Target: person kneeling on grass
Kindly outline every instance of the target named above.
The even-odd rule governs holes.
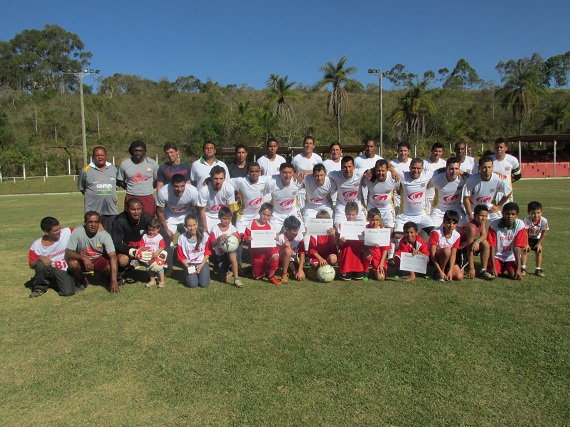
[[[232,210],[226,206],[222,206],[218,212],[219,224],[212,226],[209,235],[209,243],[213,249],[212,252],[216,254],[218,269],[218,273],[220,280],[226,283],[231,283],[233,277],[233,284],[240,289],[244,285],[239,278],[239,270],[237,258],[237,250],[229,253],[224,252],[221,246],[223,242],[227,241],[229,237],[233,235],[241,242],[241,238],[237,230],[231,223],[232,219]]]
[[[340,232],[342,228],[342,223],[338,224],[339,231],[336,235],[337,243],[339,247],[339,272],[341,280],[349,281],[353,279],[356,280],[362,280],[365,270],[362,260],[363,244],[363,240],[347,240],[343,237],[340,237]],[[357,218],[360,210],[359,205],[355,202],[348,202],[345,207],[345,211],[346,221],[353,222],[357,221]]]
[[[301,223],[296,216],[288,216],[283,223],[283,231],[278,238],[277,245],[280,261],[281,259],[282,276],[281,280],[283,284],[287,284],[289,280],[290,267],[296,279],[300,281],[305,280],[305,274],[303,268],[305,260],[305,254],[303,242],[303,235],[299,233]]]
[[[334,228],[329,228],[326,235],[310,236],[310,238],[308,254],[310,258],[310,264],[315,273],[318,268],[322,266],[329,265],[333,266],[337,263],[338,259],[337,253],[338,251],[335,241],[335,236],[336,232]],[[319,210],[316,215],[316,219],[330,219],[330,214],[325,210]]]
[[[442,225],[431,232],[429,238],[429,249],[430,259],[435,268],[434,279],[438,281],[448,281],[455,280],[459,281],[463,279],[463,270],[456,263],[457,251],[460,244],[461,236],[456,229],[461,216],[454,210],[447,210],[444,215]]]
[[[509,279],[522,280],[522,255],[527,245],[527,234],[524,222],[518,218],[519,210],[519,206],[513,202],[509,202],[503,206],[503,213],[502,217],[491,222],[488,231],[488,240],[490,248],[490,258],[488,267],[488,271],[496,277],[502,274],[506,274]]]
[[[89,211],[84,215],[84,226],[75,228],[71,234],[65,252],[65,258],[68,264],[68,269],[74,278],[76,283],[85,283],[87,286],[87,281],[83,275],[84,272],[91,273],[98,272],[102,273],[110,279],[110,293],[117,293],[120,291],[117,278],[118,268],[118,263],[114,245],[110,234],[106,231],[100,231],[100,216],[97,212]]]
[[[526,273],[526,262],[529,251],[534,251],[536,254],[536,265],[535,274],[540,277],[544,276],[542,269],[543,249],[542,244],[549,228],[548,220],[542,216],[542,204],[536,201],[528,203],[528,215],[524,221],[528,236],[528,243],[525,249],[522,259],[522,271],[523,277]]]
[[[494,280],[495,276],[488,272],[486,269],[489,259],[489,245],[487,239],[487,230],[486,225],[488,217],[488,207],[484,204],[480,204],[475,207],[473,218],[468,222],[457,229],[461,237],[459,249],[457,257],[457,262],[462,270],[468,267],[468,278],[472,279],[476,277],[476,270],[474,260],[476,255],[480,255],[481,262],[480,277],[486,280]]]
[[[410,221],[405,223],[403,227],[404,237],[400,240],[397,251],[395,252],[394,259],[396,266],[399,270],[402,253],[423,254],[429,256],[428,246],[424,240],[418,235],[418,227],[415,223]],[[412,281],[416,279],[415,272],[411,271],[407,281]]]
[[[387,255],[391,248],[391,245],[381,247],[377,243],[372,246],[364,246],[363,257],[363,262],[365,269],[365,273],[372,265],[373,277],[375,279],[381,281],[385,280],[388,267],[387,262]],[[373,229],[377,229],[384,228],[381,223],[381,215],[379,209],[373,208],[368,211],[367,217],[368,223],[366,228]]]
[[[282,284],[281,280],[274,276],[279,264],[279,255],[276,247],[270,248],[251,248],[252,234],[252,230],[274,230],[270,222],[273,212],[273,205],[270,203],[265,203],[261,205],[259,212],[259,219],[255,219],[245,228],[243,243],[250,246],[249,252],[253,271],[253,275],[256,280],[260,280],[266,276],[269,282],[276,285]]]
[[[210,283],[210,270],[208,261],[213,249],[209,243],[208,236],[200,226],[197,215],[190,214],[185,217],[184,224],[187,231],[179,236],[178,242],[177,259],[181,262],[185,269],[185,286],[192,288],[200,287],[205,288],[209,287]]]

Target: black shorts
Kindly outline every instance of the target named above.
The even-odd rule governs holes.
[[[535,252],[537,252],[537,248],[536,247],[540,239],[528,238],[528,244],[531,250]]]
[[[455,264],[458,265],[461,270],[464,270],[469,264],[469,260],[467,251],[466,247],[462,249],[457,251],[456,253],[456,257]]]

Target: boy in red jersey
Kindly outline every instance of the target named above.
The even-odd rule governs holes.
[[[316,271],[319,267],[327,265],[333,266],[337,263],[338,259],[337,253],[338,251],[335,241],[335,236],[336,232],[334,228],[330,228],[327,232],[327,235],[314,236],[310,236],[310,238],[308,254],[310,258],[310,266]],[[316,218],[326,219],[330,219],[330,214],[325,210],[321,210],[316,214]]]
[[[428,246],[424,240],[418,235],[418,228],[415,223],[410,221],[405,223],[403,227],[404,236],[400,241],[397,250],[394,255],[394,262],[399,270],[400,265],[401,255],[403,253],[422,254],[426,256],[429,256]],[[407,281],[409,282],[416,279],[415,272],[411,271]]]
[[[435,268],[434,277],[437,281],[448,281],[457,280],[459,281],[463,279],[463,270],[456,263],[457,251],[460,245],[461,235],[456,230],[460,217],[457,211],[453,210],[449,210],[445,212],[442,225],[431,232],[429,238],[429,245],[430,259]]]
[[[515,202],[509,202],[503,206],[503,218],[495,219],[490,225],[488,231],[488,240],[490,248],[490,257],[488,269],[490,273],[497,277],[502,274],[506,274],[509,279],[522,280],[522,254],[527,245],[527,232],[523,221],[518,219],[519,207]]]
[[[259,212],[259,219],[254,219],[244,232],[243,242],[250,246],[249,252],[253,271],[253,275],[256,280],[261,280],[264,276],[268,277],[268,281],[273,284],[278,285],[283,282],[274,276],[279,264],[279,255],[276,247],[272,248],[251,248],[252,234],[252,230],[273,230],[270,222],[273,212],[273,205],[269,203],[265,203],[261,205]]]
[[[353,279],[356,280],[362,280],[365,270],[362,260],[363,244],[363,240],[347,240],[338,233],[336,235],[336,241],[339,247],[339,267],[340,279],[348,281]],[[345,208],[345,212],[346,220],[350,222],[356,222],[360,211],[359,205],[355,202],[347,202]],[[342,224],[338,224],[339,232],[342,228]]]
[[[293,215],[286,218],[283,223],[283,232],[279,235],[277,244],[282,270],[282,283],[287,285],[288,281],[290,267],[293,267],[295,278],[300,281],[305,280],[305,274],[303,268],[305,260],[305,252],[303,243],[303,235],[299,233],[301,222],[296,216]]]
[[[373,277],[377,280],[385,280],[387,269],[387,262],[386,262],[388,251],[391,249],[391,245],[381,247],[377,243],[373,246],[364,246],[363,258],[363,262],[365,269],[365,273],[372,265]],[[368,224],[366,228],[376,229],[383,228],[380,211],[376,208],[372,208],[368,212],[367,216]]]
[[[549,228],[548,220],[542,216],[542,206],[540,202],[534,201],[529,203],[527,211],[529,215],[524,219],[525,226],[527,230],[528,239],[528,243],[522,258],[522,272],[524,277],[526,270],[526,262],[529,251],[534,251],[536,254],[536,265],[535,274],[540,277],[544,276],[542,269],[542,265],[543,251],[542,244]]]

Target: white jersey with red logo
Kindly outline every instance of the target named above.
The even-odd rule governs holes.
[[[198,190],[192,184],[186,184],[183,194],[179,197],[175,194],[172,184],[170,183],[160,188],[157,195],[157,206],[164,208],[164,216],[168,225],[173,225],[182,224],[186,215],[191,212],[194,206],[197,206],[199,197],[198,194]]]
[[[220,190],[216,191],[212,188],[212,184],[208,182],[207,186],[202,186],[199,193],[198,207],[206,207],[206,217],[210,220],[214,221],[218,220],[218,213],[221,207],[226,206],[233,205],[235,201],[235,192],[233,186],[227,182],[224,182]]]
[[[330,211],[332,208],[328,200],[327,196],[336,191],[336,185],[330,180],[328,176],[325,176],[325,180],[322,186],[317,186],[312,175],[313,174],[307,174],[304,179],[302,184],[306,190],[306,200],[305,209],[310,209],[317,210],[324,209]]]
[[[214,246],[214,241],[219,237],[223,235],[235,235],[237,229],[230,223],[227,230],[223,231],[219,228],[219,223],[211,228],[209,235],[209,243],[212,249],[212,252],[218,255],[222,255],[225,253],[219,244]]]
[[[305,153],[300,153],[293,157],[292,164],[294,167],[297,174],[299,174],[304,171],[308,171],[312,172],[313,168],[316,164],[323,163],[321,156],[312,152],[310,159],[303,154]]]
[[[520,174],[520,164],[518,160],[515,156],[509,154],[505,154],[504,160],[497,160],[496,155],[494,154],[490,156],[493,161],[493,172],[498,175],[501,179],[507,181],[510,185],[512,182],[512,175]]]
[[[342,171],[333,171],[328,176],[337,188],[337,201],[335,205],[335,223],[338,223],[336,219],[338,215],[341,218],[345,218],[345,207],[348,202],[355,202],[361,208],[361,178],[364,171],[355,169],[351,178],[346,178]],[[363,218],[362,207],[359,212],[359,216],[358,220],[365,220]]]
[[[179,260],[186,260],[190,264],[199,264],[203,262],[205,255],[211,255],[211,248],[208,244],[208,236],[205,232],[201,242],[197,242],[197,240],[190,239],[187,233],[185,233],[179,236],[178,243],[177,256]]]
[[[502,197],[502,195],[509,194],[511,191],[510,185],[505,181],[501,180],[498,175],[492,174],[491,178],[487,181],[482,180],[479,173],[468,178],[463,188],[462,195],[462,199],[468,197],[471,203],[472,209],[473,209],[479,204],[484,204],[490,209],[493,205],[498,203]]]
[[[427,186],[433,175],[433,172],[423,170],[419,177],[416,179],[412,179],[410,172],[405,172],[400,175],[400,191],[401,203],[399,213],[409,216],[414,216],[424,214],[426,213],[426,196]]]
[[[392,210],[394,209],[394,203],[393,198],[395,189],[399,188],[399,183],[394,180],[391,173],[388,173],[385,182],[373,181],[365,177],[363,180],[363,184],[368,188],[368,198],[367,211],[373,208],[377,208],[380,212]]]
[[[453,248],[458,249],[460,244],[461,236],[459,232],[454,229],[450,237],[446,237],[442,226],[433,230],[430,234],[428,243],[430,247],[435,245],[437,249],[446,248]]]
[[[496,248],[495,255],[496,258],[504,262],[515,262],[514,247],[526,248],[527,240],[527,235],[524,221],[517,218],[511,227],[506,227],[503,219],[497,219],[491,222],[488,231],[487,240],[490,246]]]
[[[460,170],[469,174],[473,175],[478,173],[479,171],[478,166],[474,158],[470,156],[466,156],[464,161],[460,163]]]
[[[293,215],[300,218],[301,216],[296,200],[296,196],[300,189],[300,185],[296,180],[292,178],[289,185],[285,186],[282,181],[280,174],[273,176],[265,183],[264,194],[271,195],[274,208],[273,216],[281,219],[282,221],[289,216]]]
[[[303,233],[299,232],[293,241],[288,240],[282,232],[278,237],[277,244],[278,251],[286,242],[289,242],[292,251],[290,261],[297,261],[297,256],[298,258],[299,253],[304,253],[305,251],[303,241]]]
[[[241,199],[243,206],[242,218],[248,221],[248,223],[257,218],[259,214],[259,210],[263,202],[263,191],[266,183],[270,177],[260,176],[257,183],[253,183],[246,177],[231,178],[229,182],[235,189],[235,190],[241,194]]]
[[[435,190],[435,193],[432,205],[431,217],[434,222],[434,225],[439,226],[446,211],[454,210],[462,216],[463,216],[462,196],[462,190],[468,178],[464,175],[459,175],[455,180],[451,181],[448,180],[446,173],[441,173],[434,175],[429,185]]]
[[[146,248],[150,250],[154,253],[160,249],[165,249],[165,243],[163,237],[159,234],[153,237],[147,236],[149,235],[145,233],[142,238],[139,246]]]
[[[286,162],[286,159],[281,156],[277,154],[276,155],[274,160],[269,160],[267,154],[262,155],[264,156],[259,157],[257,161],[260,167],[263,176],[271,176],[275,174],[279,174],[279,169],[281,165]]]
[[[438,170],[446,167],[446,161],[440,158],[435,164],[430,158],[423,161],[423,170],[428,171],[434,173]],[[428,188],[426,196],[427,200],[433,200],[434,196],[435,196],[435,192],[434,188]]]
[[[528,236],[529,239],[537,239],[537,240],[541,238],[543,232],[549,230],[549,226],[548,221],[545,217],[541,217],[537,223],[534,223],[531,217],[527,216],[524,221]]]
[[[48,246],[43,245],[41,238],[36,239],[32,244],[29,251],[29,263],[32,263],[39,259],[40,256],[48,257],[51,261],[51,267],[56,268],[60,270],[67,271],[68,266],[65,257],[65,250],[67,246],[72,229],[68,228],[62,228],[59,240]]]

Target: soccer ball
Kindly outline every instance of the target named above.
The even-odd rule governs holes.
[[[325,282],[330,282],[334,280],[335,276],[335,271],[333,267],[329,265],[324,265],[326,266],[322,266],[317,269],[317,276],[320,281]]]
[[[239,245],[239,241],[237,237],[234,235],[230,235],[226,241],[221,242],[220,246],[225,253],[229,253],[234,252],[236,251]]]

